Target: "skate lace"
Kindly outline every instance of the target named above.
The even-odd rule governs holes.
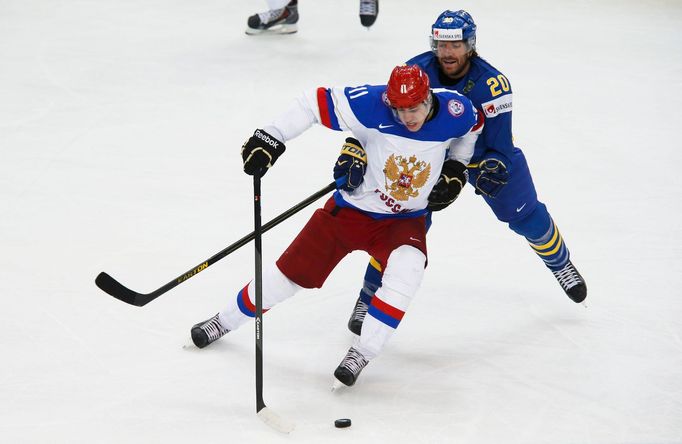
[[[354,309],[353,315],[353,319],[356,320],[363,321],[365,317],[368,310],[368,305],[362,301],[358,301]]]
[[[258,13],[261,23],[268,24],[282,17],[283,14],[286,8],[277,9],[266,11],[267,12]]]
[[[341,365],[342,366],[349,370],[355,375],[359,374],[360,371],[366,366],[368,362],[360,352],[355,349],[351,347],[348,353],[344,359]]]
[[[207,335],[211,342],[216,340],[226,334],[229,330],[223,327],[218,318],[218,315],[216,315],[200,327]]]
[[[564,290],[567,290],[581,283],[582,281],[576,270],[570,261],[563,269],[553,272],[556,278]]]
[[[360,3],[360,10],[359,14],[362,15],[373,15],[371,16],[377,15],[377,0],[361,0]]]

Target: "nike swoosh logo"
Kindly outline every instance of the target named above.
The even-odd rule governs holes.
[[[383,129],[392,127],[395,125],[388,125],[380,124],[379,127],[379,129]]]
[[[409,239],[414,241],[421,242],[421,240],[413,237],[410,237]]]
[[[516,207],[516,211],[517,213],[521,211],[526,205],[526,203],[524,203],[521,207],[517,208]]]
[[[348,162],[349,161],[337,161],[337,165],[341,166]]]

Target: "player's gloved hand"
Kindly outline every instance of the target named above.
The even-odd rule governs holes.
[[[465,165],[453,159],[449,159],[444,162],[439,180],[437,181],[428,197],[428,202],[427,209],[434,211],[438,211],[445,208],[455,201],[467,181],[468,175],[467,169]]]
[[[254,133],[242,146],[241,154],[243,161],[243,168],[246,173],[250,175],[254,175],[258,172],[262,176],[266,173],[268,168],[272,166],[280,155],[285,151],[285,145],[280,141],[262,129],[256,129]]]
[[[487,157],[478,164],[479,174],[476,179],[475,187],[476,189],[476,194],[483,194],[491,198],[495,198],[508,182],[509,178],[509,174],[507,166],[503,160],[495,157]]]
[[[338,188],[351,192],[357,188],[363,181],[367,163],[367,156],[359,141],[354,138],[348,137],[342,147],[341,153],[333,169],[334,178]]]

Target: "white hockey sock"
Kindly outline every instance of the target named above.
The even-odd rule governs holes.
[[[393,334],[420,285],[423,277],[425,262],[426,258],[422,252],[412,246],[402,246],[391,252],[383,277],[383,285],[377,291],[363,323],[361,335],[355,339],[354,347],[369,360],[377,356]]]
[[[236,329],[255,316],[255,281],[252,280],[249,284],[240,290],[237,295],[225,309],[220,312],[219,318],[222,325],[232,331]],[[278,303],[292,296],[302,288],[287,278],[274,263],[270,266],[263,270],[262,290],[263,296],[263,306],[264,312]]]

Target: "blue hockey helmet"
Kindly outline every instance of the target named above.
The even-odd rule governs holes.
[[[470,51],[474,51],[476,42],[476,25],[473,19],[469,13],[463,10],[453,11],[447,10],[440,14],[432,26],[430,39],[432,51],[436,51],[437,41],[465,41]]]

